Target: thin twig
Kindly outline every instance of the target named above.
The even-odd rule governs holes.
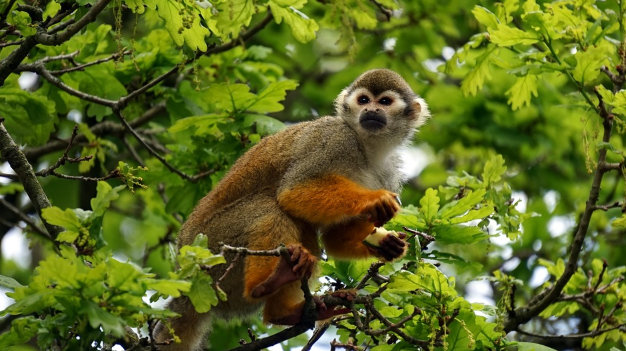
[[[9,202],[4,199],[5,198],[0,198],[0,204],[20,218],[24,222],[31,227],[34,232],[47,239],[50,239],[49,234],[44,230],[39,227],[31,218]]]
[[[25,148],[23,151],[26,156],[30,161],[38,158],[43,155],[64,149],[70,140],[54,140],[45,145],[38,147]],[[105,135],[122,136],[126,131],[123,125],[110,121],[104,121],[93,125],[90,129],[91,133],[97,136]],[[159,102],[149,109],[141,116],[129,122],[133,128],[137,128],[152,120],[165,110],[165,102]],[[75,142],[80,143],[87,141],[86,137],[82,134],[77,136]]]
[[[613,202],[615,203],[604,205],[595,205],[593,208],[593,210],[599,210],[608,211],[609,209],[616,208],[621,208],[622,206],[622,205],[619,201]]]
[[[314,331],[311,337],[301,351],[310,351],[314,344],[320,339],[330,326],[330,322],[324,322],[317,326]]]
[[[40,63],[32,66],[32,71],[39,74],[52,84],[71,95],[75,96],[83,100],[95,103],[101,105],[113,108],[113,107],[117,106],[117,101],[103,98],[94,95],[88,94],[79,90],[73,88],[66,84],[57,77],[47,70],[43,64]]]
[[[117,107],[113,109],[114,113],[122,123],[128,132],[133,135],[138,142],[153,156],[159,160],[164,166],[174,173],[178,175],[182,178],[190,181],[195,182],[202,178],[215,172],[214,170],[209,170],[192,176],[185,173],[179,170],[168,162],[168,161],[149,145],[126,120],[121,113],[121,111]]]
[[[0,48],[2,48],[15,45],[20,45],[25,41],[23,40],[19,40],[15,41],[3,43],[0,43]]]
[[[407,334],[401,330],[399,326],[391,322],[385,317],[370,303],[370,304],[366,306],[369,312],[370,312],[380,321],[386,326],[393,332],[402,338],[407,342],[421,347],[427,347],[430,345],[430,341],[420,340],[415,338]]]
[[[124,135],[121,139],[126,148],[130,153],[133,158],[141,167],[145,166],[145,162],[137,152],[134,147],[133,147],[125,136]]]
[[[546,341],[556,342],[568,340],[579,340],[590,337],[594,337],[602,334],[608,332],[618,329],[624,329],[626,332],[626,324],[621,324],[613,327],[600,330],[595,330],[590,332],[577,334],[561,335],[542,335],[529,332],[519,329],[515,331],[521,334]]]
[[[63,174],[59,173],[54,170],[49,174],[56,177],[64,179],[73,180],[93,182],[97,182],[106,180],[114,178],[122,178],[122,175],[118,169],[114,169],[107,174],[107,175],[100,177],[77,176]]]
[[[63,154],[57,161],[55,164],[43,170],[36,172],[36,175],[43,176],[47,176],[51,174],[55,170],[63,165],[70,159],[68,155],[78,131],[78,127],[79,126],[75,125],[72,131],[71,137]],[[84,158],[81,160],[87,160]]]
[[[107,57],[83,64],[77,66],[59,70],[50,71],[51,74],[57,76],[67,73],[75,71],[83,71],[87,67],[95,65],[113,60],[116,60],[125,55],[130,55],[131,51],[127,50],[121,53],[115,53]]]
[[[358,290],[364,288],[367,284],[370,279],[375,280],[379,284],[385,283],[385,278],[378,273],[379,269],[386,263],[379,261],[372,263],[369,268],[367,273],[360,281],[355,288]]]

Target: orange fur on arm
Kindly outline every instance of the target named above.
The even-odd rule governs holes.
[[[340,224],[326,230],[322,236],[322,240],[327,253],[332,256],[340,259],[357,258],[365,258],[374,255],[362,241],[375,229],[374,224],[368,221],[357,220],[346,223]]]
[[[293,216],[318,225],[331,225],[359,215],[369,206],[385,194],[385,190],[370,190],[359,185],[345,177],[333,174],[307,181],[279,193],[278,202],[282,209]]]

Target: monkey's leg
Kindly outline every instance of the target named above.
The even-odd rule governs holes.
[[[257,260],[253,257],[248,257],[246,264],[246,275],[253,277],[250,280],[246,279],[246,289],[252,298],[259,298],[270,294],[276,291],[283,286],[294,281],[298,281],[303,277],[309,277],[313,270],[317,259],[305,248],[298,244],[290,244],[288,248],[290,255],[289,261],[282,257],[276,263],[276,259],[271,260],[275,262],[266,262],[269,260]],[[269,268],[275,267],[268,275]],[[259,270],[263,265],[265,269]],[[267,277],[264,280],[260,281],[263,277]]]
[[[332,256],[345,259],[350,258],[364,258],[372,256],[381,257],[389,261],[403,256],[406,250],[407,245],[403,238],[392,235],[387,235],[380,243],[380,247],[376,248],[372,248],[363,244],[363,240],[375,229],[374,225],[370,222],[362,220],[355,220],[349,222],[336,225],[325,230],[322,235],[322,239],[327,253]]]
[[[352,217],[360,216],[378,226],[382,225],[393,217],[400,207],[397,194],[383,189],[371,190],[361,186],[345,177],[339,175],[332,174],[311,180],[281,191],[278,196],[278,201],[281,207],[290,214],[305,221],[326,226],[342,222]]]
[[[249,248],[257,250],[275,249],[281,244],[286,244],[289,251],[289,259],[273,257],[250,256],[246,257],[244,277],[244,297],[254,300],[274,293],[284,285],[300,279],[305,276],[310,276],[314,268],[317,258],[307,249],[302,245],[303,237],[303,228],[282,211],[274,201],[272,209],[264,216],[255,222],[249,230],[250,241]]]
[[[269,323],[283,325],[294,325],[301,321],[305,301],[300,282],[296,281],[284,286],[275,294],[269,297],[266,301],[264,311],[264,322]],[[317,310],[317,320],[322,320],[330,318],[337,315],[348,313],[351,309],[343,308],[327,307],[319,296],[314,296],[314,300]],[[350,299],[354,298],[354,293],[343,291],[341,292],[333,293],[342,298]]]

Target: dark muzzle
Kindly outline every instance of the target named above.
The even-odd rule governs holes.
[[[367,111],[362,113],[360,117],[359,122],[361,126],[368,130],[376,130],[381,129],[386,126],[387,122],[385,117],[381,114],[374,111]]]

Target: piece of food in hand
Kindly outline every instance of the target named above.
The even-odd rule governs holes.
[[[395,231],[388,230],[382,227],[376,227],[374,231],[366,237],[363,241],[364,244],[370,247],[375,248],[380,248],[383,240],[387,235],[391,235],[399,237],[399,233]]]
[[[405,239],[407,234],[400,232],[390,231],[380,227],[378,227],[362,241],[374,255],[386,261],[392,261],[405,256],[408,245]]]

